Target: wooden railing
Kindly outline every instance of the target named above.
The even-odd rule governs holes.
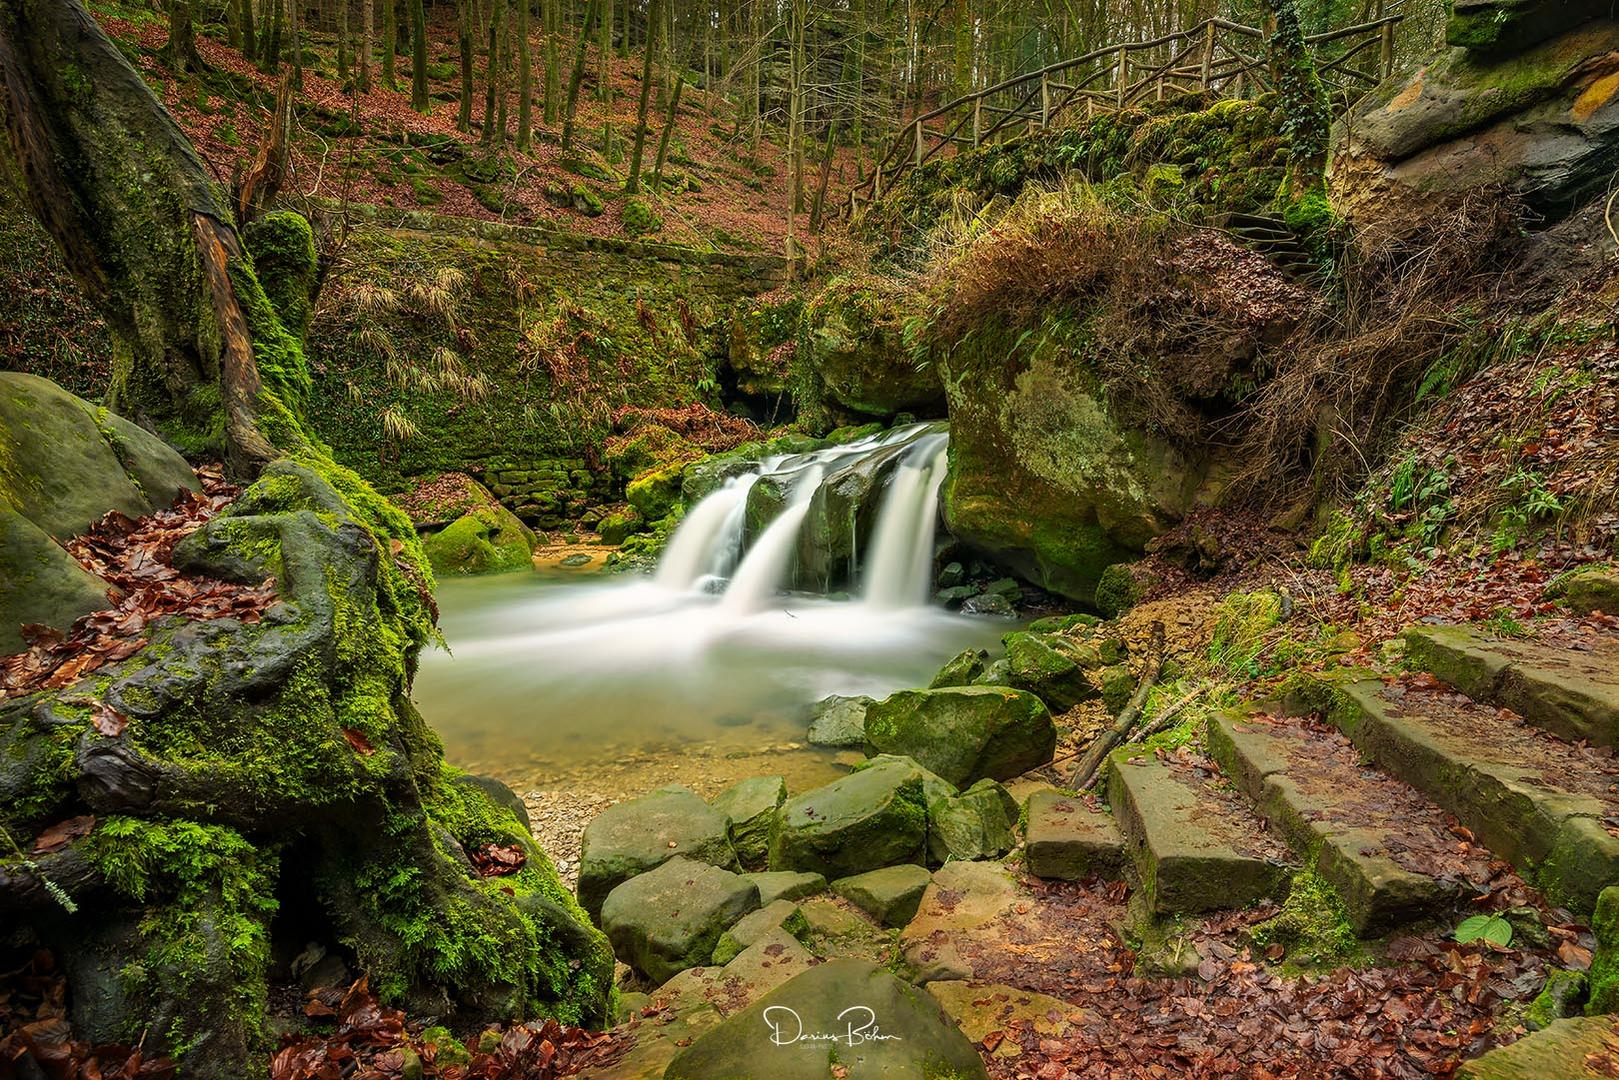
[[[1221,97],[1247,98],[1273,88],[1263,30],[1215,17],[1185,31],[1145,41],[1114,44],[999,83],[948,102],[914,118],[903,127],[869,177],[850,191],[849,212],[856,214],[908,171],[938,156],[947,147],[971,149],[1021,133],[1048,129],[1070,109],[1083,108],[1088,117],[1102,111],[1120,110],[1174,94],[1212,92]],[[1394,29],[1404,16],[1396,11],[1368,22],[1305,38],[1307,45],[1316,51],[1319,74],[1337,103],[1347,106],[1393,71]]]

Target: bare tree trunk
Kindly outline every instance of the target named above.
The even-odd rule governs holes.
[[[517,33],[519,56],[519,100],[516,148],[525,151],[530,147],[532,140],[532,107],[533,85],[532,52],[530,40],[530,0],[517,0]]]
[[[169,38],[162,50],[171,66],[178,73],[204,71],[207,66],[196,49],[194,15],[191,0],[167,0],[169,16]]]
[[[649,0],[647,35],[644,51],[644,60],[632,154],[625,191],[632,194],[638,191],[647,130],[647,122],[653,78],[657,36],[663,13],[663,0]]]
[[[670,95],[666,119],[660,139],[653,175],[653,186],[655,190],[661,189],[663,172],[674,129],[677,121],[680,101],[685,79],[677,77],[674,87]]]
[[[427,82],[427,64],[428,60],[425,19],[423,0],[408,0],[412,41],[412,108],[422,114],[431,110]]]
[[[570,77],[564,112],[564,124],[561,140],[561,149],[565,154],[571,149],[574,133],[578,98],[586,68],[588,44],[592,18],[603,0],[587,0],[584,17],[580,29],[573,66]]]
[[[382,84],[390,91],[398,91],[396,68],[399,32],[397,22],[397,0],[380,0],[383,8],[382,57]]]
[[[560,118],[559,98],[561,93],[560,54],[561,0],[544,0],[545,68],[545,82],[544,121],[547,126],[554,126]]]
[[[457,121],[457,128],[464,133],[470,131],[474,97],[474,78],[475,50],[473,30],[475,19],[472,0],[457,0],[458,37],[461,75],[461,82]]]
[[[254,0],[240,0],[241,10],[241,50],[244,58],[250,61],[255,60],[258,51],[254,15]]]
[[[41,223],[63,251],[67,265],[114,332],[117,352],[108,404],[203,452],[223,452],[235,472],[250,476],[279,453],[274,440],[302,439],[295,423],[266,425],[271,416],[299,416],[309,382],[301,350],[275,315],[244,251],[230,207],[180,129],[133,68],[78,0],[13,0],[0,7],[0,153]],[[80,77],[66,82],[60,72],[70,66]]]

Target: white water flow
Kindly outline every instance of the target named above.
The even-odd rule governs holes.
[[[792,486],[790,502],[767,527],[747,553],[725,592],[721,610],[738,615],[762,610],[774,596],[792,560],[800,529],[810,507],[810,501],[824,476],[824,466],[817,462],[808,466]]]
[[[698,503],[686,517],[673,535],[656,569],[654,582],[667,588],[682,590],[696,586],[704,576],[728,574],[739,548],[747,498],[758,473],[730,479],[718,490]]]
[[[877,522],[870,561],[866,568],[864,599],[872,606],[889,610],[925,604],[930,585],[939,489],[945,477],[947,436],[940,435],[923,438],[906,453],[889,485]]]
[[[434,649],[424,656],[414,693],[457,763],[500,773],[521,767],[549,777],[646,754],[673,760],[695,744],[750,753],[802,743],[807,706],[828,694],[884,696],[901,687],[923,685],[946,659],[967,647],[993,646],[1006,627],[998,620],[958,615],[928,603],[947,435],[937,425],[914,425],[835,447],[733,465],[731,476],[689,510],[653,575],[563,581],[522,574],[440,583],[441,628],[454,654]]]

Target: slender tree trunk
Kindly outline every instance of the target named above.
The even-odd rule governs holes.
[[[292,50],[293,85],[298,88],[303,88],[303,50],[301,29],[302,23],[301,0],[285,0],[288,10],[289,26]]]
[[[240,4],[241,24],[241,50],[245,59],[252,61],[257,58],[258,46],[255,26],[254,11],[254,0],[239,0]]]
[[[561,83],[559,47],[561,0],[543,0],[545,47],[544,53],[545,73],[544,121],[547,126],[553,126],[559,121]]]
[[[532,105],[533,87],[532,50],[530,40],[530,0],[517,0],[517,27],[519,78],[519,97],[516,148],[523,151],[529,150],[532,140]]]
[[[599,54],[598,60],[599,80],[596,96],[605,104],[610,104],[612,99],[611,74],[611,63],[614,53],[613,39],[614,35],[613,29],[615,8],[613,0],[600,0],[601,6],[600,37],[598,46]]]
[[[672,133],[676,126],[681,95],[685,79],[677,77],[676,82],[670,95],[666,119],[660,139],[653,175],[653,188],[660,191],[663,181],[663,172],[672,138]]]
[[[497,93],[496,146],[504,146],[508,129],[509,89],[512,75],[511,16],[509,0],[496,0],[499,23],[499,63],[500,81]]]
[[[350,73],[349,54],[350,45],[349,4],[348,0],[338,0],[338,70],[340,81],[347,82]]]
[[[283,0],[267,0],[268,8],[265,14],[267,21],[267,27],[260,59],[260,69],[266,73],[273,74],[279,71],[280,61],[283,18]]]
[[[191,0],[167,0],[169,16],[169,38],[163,49],[171,66],[177,73],[200,72],[207,68],[196,48],[194,13]]]
[[[382,79],[384,87],[391,91],[398,91],[397,74],[397,55],[399,34],[397,16],[397,0],[380,0],[383,12],[382,49]]]
[[[375,40],[374,8],[375,0],[360,0],[362,8],[362,40],[358,60],[359,91],[367,93],[372,89],[372,63]]]
[[[274,408],[300,415],[309,383],[296,343],[276,351],[277,365],[260,368],[261,350],[291,341],[255,277],[220,189],[167,111],[78,0],[11,0],[0,8],[0,157],[83,289],[115,334],[114,378],[108,406],[171,435],[190,434],[204,452],[224,453],[234,472],[248,477],[279,454],[262,419]],[[276,425],[277,438],[302,438]],[[60,77],[66,68],[79,73],[71,82]]]
[[[570,76],[564,111],[564,124],[561,139],[561,149],[566,154],[571,148],[574,135],[578,99],[586,68],[588,44],[592,19],[602,0],[587,0],[585,11],[577,43],[573,67]]]
[[[475,56],[474,34],[475,18],[472,0],[457,0],[457,28],[461,74],[461,81],[456,128],[463,132],[470,132],[474,99],[474,78]]]
[[[644,51],[644,60],[632,154],[626,186],[626,192],[634,193],[638,190],[647,130],[647,123],[654,69],[657,34],[663,15],[663,0],[649,0],[647,34]]]
[[[812,204],[809,226],[810,231],[817,233],[821,231],[825,200],[830,180],[831,168],[835,146],[835,124],[829,124],[821,161],[816,191]]]
[[[430,104],[427,80],[427,69],[428,55],[423,0],[408,0],[412,41],[412,109],[422,113],[430,112]]]
[[[500,58],[504,0],[496,0],[491,6],[487,34],[486,82],[482,142],[486,145],[496,145],[497,110],[499,101],[504,98]],[[504,132],[500,131],[500,142],[504,137]]]

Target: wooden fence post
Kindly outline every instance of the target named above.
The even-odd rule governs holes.
[[[974,99],[973,110],[972,135],[972,143],[974,150],[980,146],[981,132],[982,107],[983,99],[979,97]]]
[[[1381,29],[1381,64],[1383,77],[1387,78],[1392,75],[1394,67],[1394,23],[1386,23]]]
[[[1042,72],[1041,81],[1041,106],[1040,127],[1042,131],[1046,129],[1049,123],[1050,115],[1050,87],[1048,74]]]
[[[1216,40],[1216,25],[1212,19],[1206,24],[1204,50],[1202,61],[1201,83],[1204,90],[1210,89],[1213,57]]]
[[[1125,102],[1128,73],[1128,55],[1126,46],[1121,46],[1118,55],[1118,63],[1116,81],[1116,88],[1117,106],[1122,109]]]
[[[915,147],[914,162],[916,166],[921,166],[923,158],[923,125],[920,118],[915,123]]]

